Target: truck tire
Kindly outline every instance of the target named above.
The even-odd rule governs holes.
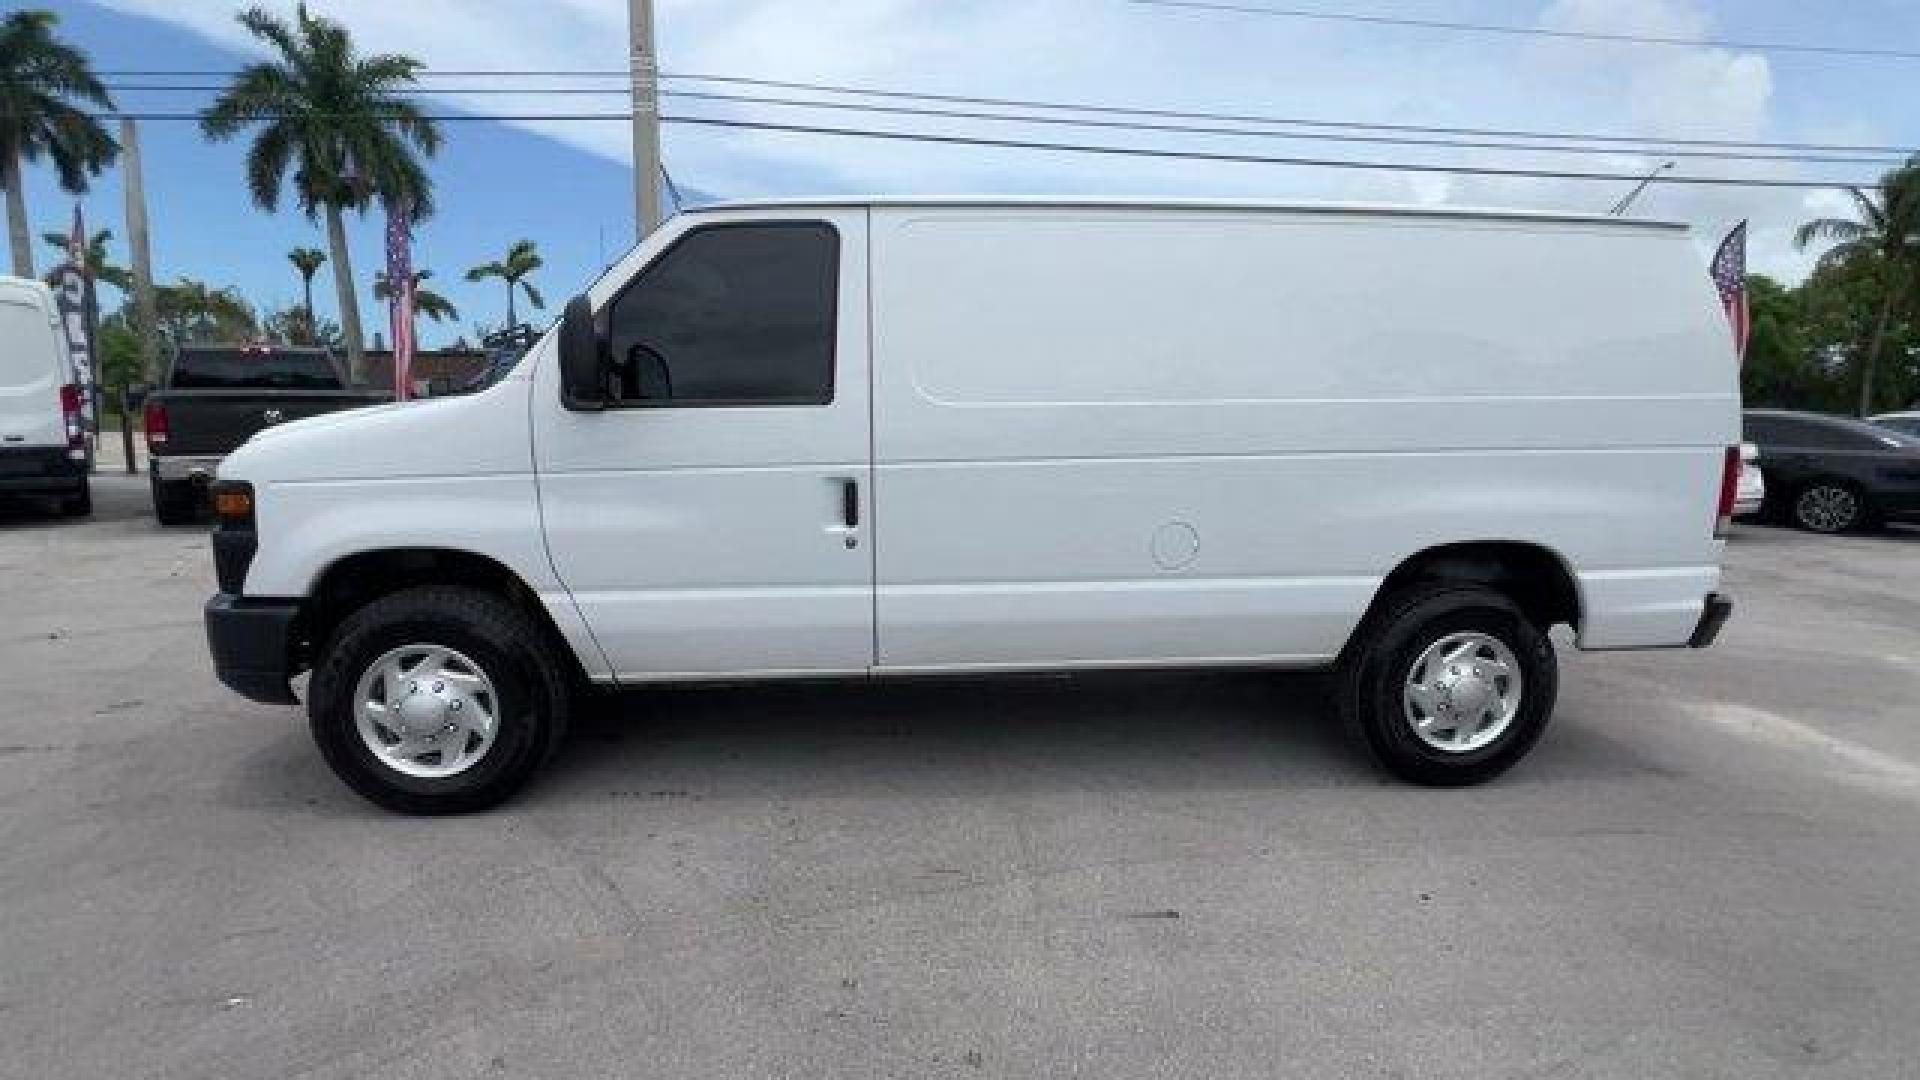
[[[1552,642],[1506,595],[1467,583],[1427,583],[1387,596],[1364,622],[1345,652],[1335,680],[1339,711],[1384,768],[1406,781],[1429,786],[1466,786],[1497,777],[1525,756],[1546,729],[1557,692],[1557,664]]]
[[[567,721],[571,687],[562,658],[555,656],[547,634],[522,610],[490,592],[450,587],[424,587],[402,591],[375,601],[346,617],[324,648],[309,687],[309,718],[313,736],[334,772],[360,795],[389,810],[412,814],[461,813],[491,808],[517,792],[560,744]]]
[[[58,503],[58,512],[64,517],[83,517],[91,515],[93,510],[90,481],[84,477],[74,492],[61,498]]]
[[[199,491],[191,481],[163,481],[156,475],[150,474],[150,486],[154,511],[159,524],[166,527],[177,527],[195,524],[198,518],[199,500]]]

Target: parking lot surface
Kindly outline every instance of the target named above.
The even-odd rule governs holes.
[[[357,800],[325,770],[296,709],[248,704],[213,681],[198,612],[213,584],[204,533],[155,526],[139,479],[102,476],[94,519],[76,524],[0,509],[0,1075],[24,1077],[1519,1077],[1913,1076],[1920,1038],[1920,531],[1828,538],[1743,525],[1728,558],[1738,609],[1717,648],[1704,652],[1563,655],[1558,719],[1535,754],[1501,782],[1468,791],[1419,790],[1383,780],[1327,719],[1319,679],[1252,674],[1150,675],[678,690],[630,696],[586,724],[532,790],[493,814],[436,820],[390,817]]]

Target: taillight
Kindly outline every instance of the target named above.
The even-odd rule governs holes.
[[[149,449],[166,446],[169,438],[169,418],[164,403],[154,398],[149,398],[144,405],[143,418],[146,441]]]
[[[1741,450],[1739,446],[1730,446],[1725,450],[1714,534],[1717,539],[1726,537],[1731,529],[1742,466]]]
[[[75,384],[67,384],[60,387],[60,398],[69,457],[74,460],[84,460],[87,452],[84,413],[81,387]]]

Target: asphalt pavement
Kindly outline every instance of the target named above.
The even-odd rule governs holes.
[[[1252,674],[1150,675],[671,690],[627,697],[583,727],[549,771],[518,800],[486,816],[431,820],[388,816],[357,800],[324,769],[297,710],[241,701],[211,678],[198,609],[213,587],[205,534],[154,525],[141,479],[106,476],[86,523],[0,508],[0,1076],[17,1077],[1431,1077],[1897,1077],[1920,1066],[1920,531],[1833,538],[1741,526],[1729,554],[1729,584],[1741,606],[1709,652],[1563,655],[1562,699],[1553,730],[1519,770],[1483,789],[1430,792],[1384,780],[1327,718],[1319,679]]]

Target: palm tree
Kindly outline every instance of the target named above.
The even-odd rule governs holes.
[[[274,210],[289,169],[297,201],[309,218],[324,215],[350,368],[356,382],[366,379],[364,344],[343,219],[344,209],[364,211],[372,200],[406,206],[416,220],[431,213],[431,183],[419,159],[436,153],[442,141],[436,125],[403,93],[416,82],[421,62],[400,54],[359,55],[346,28],[336,21],[311,15],[301,2],[291,24],[261,6],[239,14],[240,24],[274,51],[276,59],[247,65],[200,119],[207,138],[222,142],[249,128],[258,127],[246,161],[247,181],[256,204]]]
[[[1819,257],[1823,264],[1848,263],[1858,259],[1877,265],[1882,288],[1880,311],[1862,365],[1859,405],[1860,416],[1872,414],[1875,368],[1896,304],[1912,299],[1912,291],[1920,279],[1920,157],[1882,176],[1877,197],[1848,186],[1860,218],[1820,218],[1804,222],[1795,233],[1795,243],[1800,249],[1824,240],[1834,244]]]
[[[104,228],[97,231],[88,239],[83,255],[85,263],[81,270],[95,281],[109,285],[123,293],[132,291],[132,275],[128,270],[112,262],[107,249],[113,235],[112,230]],[[40,234],[43,242],[59,251],[63,260],[69,257],[70,234],[49,230]],[[49,274],[46,279],[49,284],[56,284],[53,274]]]
[[[36,162],[44,155],[52,161],[63,189],[76,195],[86,192],[88,180],[113,162],[119,147],[100,122],[74,104],[75,100],[105,109],[113,108],[110,96],[93,71],[87,55],[59,40],[52,32],[58,16],[42,9],[11,11],[0,24],[0,185],[5,187],[12,269],[15,276],[32,277],[33,267],[23,187],[22,161]]]
[[[497,277],[505,282],[507,290],[507,328],[518,325],[515,309],[515,294],[522,289],[535,309],[544,309],[544,299],[534,284],[524,279],[545,265],[532,240],[522,239],[512,245],[503,260],[486,263],[470,269],[466,275],[467,281],[474,282]]]
[[[418,270],[412,274],[415,311],[437,323],[457,320],[458,312],[454,305],[442,295],[421,284],[432,276],[431,270]],[[373,292],[376,299],[388,302],[393,298],[390,280],[385,270],[376,274]]]
[[[233,344],[247,340],[257,335],[258,329],[253,308],[232,288],[214,288],[201,281],[182,276],[172,285],[155,286],[156,313],[161,326],[176,346],[197,342]]]
[[[319,269],[327,260],[326,254],[317,248],[297,247],[287,252],[287,257],[301,277],[303,292],[303,316],[310,332],[315,323],[312,295],[312,281]]]

